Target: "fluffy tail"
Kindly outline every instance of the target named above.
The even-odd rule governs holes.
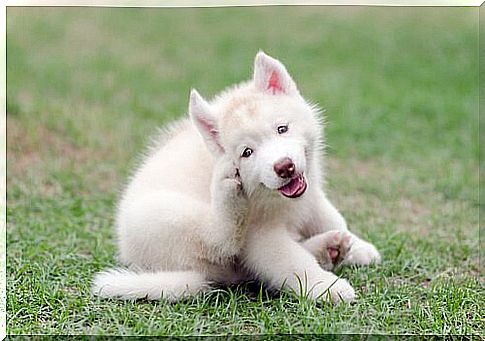
[[[182,298],[194,295],[209,288],[209,283],[203,275],[199,273],[191,271],[164,272],[148,273],[139,273],[127,270],[119,269],[112,269],[95,275],[92,289],[94,294],[106,298],[111,298],[132,299],[145,298],[150,300],[154,300],[162,298],[172,301],[176,301]]]

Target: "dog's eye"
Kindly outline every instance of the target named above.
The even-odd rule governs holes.
[[[250,148],[245,148],[241,155],[241,157],[247,158],[251,156],[253,152],[254,151]]]
[[[278,134],[283,134],[287,132],[288,130],[288,125],[281,125],[277,127],[277,130]]]

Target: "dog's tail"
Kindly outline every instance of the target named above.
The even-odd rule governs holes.
[[[98,273],[94,277],[92,289],[94,294],[104,298],[134,299],[145,298],[150,300],[154,300],[162,298],[172,301],[176,301],[182,298],[196,294],[209,288],[209,283],[204,276],[200,273],[192,271],[182,271],[168,272],[142,273],[121,269],[113,269]]]

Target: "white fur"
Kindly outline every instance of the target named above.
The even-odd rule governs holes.
[[[181,272],[136,273],[121,269],[114,269],[104,272],[98,273],[95,278],[96,287],[97,291],[101,297],[119,297],[123,299],[133,299],[146,298],[150,300],[164,298],[170,301],[175,301],[183,297],[193,295],[199,292],[209,284],[202,274],[189,271]]]
[[[320,112],[301,97],[293,80],[280,62],[260,52],[256,56],[253,79],[224,91],[209,103],[193,89],[189,103],[189,111],[192,121],[184,119],[175,124],[156,146],[135,173],[125,191],[119,204],[116,221],[120,260],[133,270],[113,270],[99,274],[94,278],[93,292],[101,296],[128,299],[146,297],[150,299],[165,298],[172,301],[207,290],[211,282],[237,283],[253,277],[262,280],[270,287],[278,289],[284,287],[313,298],[349,301],[356,295],[348,282],[325,270],[333,268],[333,264],[328,264],[330,248],[340,248],[344,263],[364,265],[381,258],[375,247],[348,232],[345,220],[327,199],[322,188],[322,170],[323,138]],[[287,184],[289,180],[278,177],[273,168],[275,163],[283,157],[292,159],[297,173],[304,174],[308,188],[302,196],[292,199],[284,197],[277,189]],[[329,235],[317,236],[331,230],[344,231],[346,237]],[[252,148],[253,154],[249,157],[240,157],[245,148]],[[278,135],[277,128],[288,124],[288,132]]]

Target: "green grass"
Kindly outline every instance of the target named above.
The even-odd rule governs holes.
[[[483,305],[485,289],[478,262],[478,8],[402,8],[296,7],[183,9],[11,8],[7,9],[7,197],[7,327],[9,333],[164,335],[215,334],[331,333],[484,334]],[[123,302],[94,298],[88,289],[94,273],[116,263],[112,216],[118,195],[141,150],[158,127],[185,113],[189,89],[194,86],[207,96],[250,76],[254,55],[260,48],[282,60],[296,79],[303,94],[326,109],[328,153],[328,191],[354,231],[371,240],[383,254],[383,264],[366,268],[345,268],[340,271],[355,287],[359,298],[352,305],[318,305],[285,293],[273,297],[255,287],[224,288],[175,305],[162,302]]]

